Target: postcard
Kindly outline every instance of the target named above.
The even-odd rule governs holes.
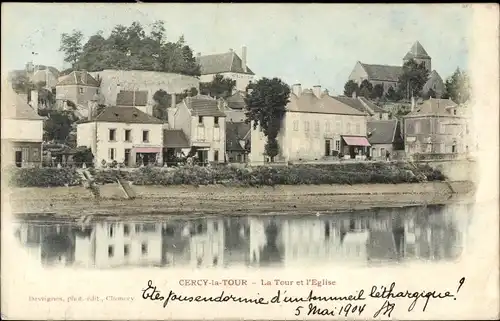
[[[1,313],[4,320],[209,320],[341,320],[499,319],[498,121],[499,117],[499,13],[497,4],[163,4],[7,3],[2,5],[2,89],[1,93],[2,229]]]

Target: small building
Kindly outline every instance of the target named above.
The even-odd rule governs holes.
[[[220,106],[220,101],[208,96],[200,95],[185,98],[182,102],[175,104],[175,94],[172,98],[172,105],[176,106],[168,108],[168,129],[182,130],[189,140],[191,146],[196,152],[197,161],[203,164],[208,162],[223,163],[224,159],[226,139],[225,138],[226,133],[225,114]]]
[[[175,165],[179,158],[187,156],[190,150],[191,146],[189,139],[181,129],[164,129],[163,132],[163,161],[169,165]]]
[[[394,119],[392,120],[373,120],[367,122],[367,132],[368,140],[371,145],[370,150],[370,156],[374,159],[385,159],[387,151],[392,155],[395,151],[404,149],[403,138],[401,132],[400,120]]]
[[[86,71],[74,71],[67,75],[59,78],[59,80],[56,86],[56,100],[61,101],[71,101],[73,104],[86,106],[95,96],[100,94],[99,88],[100,86],[99,82]]]
[[[162,164],[163,148],[163,122],[155,117],[149,115],[134,107],[116,107],[107,107],[96,117],[83,122],[77,125],[77,146],[85,146],[91,149],[94,156],[95,167],[100,167],[114,162],[121,163],[126,166],[133,166],[153,164]]]
[[[250,124],[242,122],[226,122],[226,156],[228,162],[234,162],[243,163],[247,161],[247,156],[250,151],[250,139],[251,135]]]
[[[40,166],[42,159],[43,126],[44,118],[38,115],[37,111],[31,107],[28,103],[15,93],[9,83],[6,82],[2,84],[2,101],[1,116],[2,120],[1,129],[2,161],[2,166],[9,165],[14,165],[18,167],[27,167]]]
[[[467,118],[463,113],[465,108],[459,106],[450,99],[437,99],[431,98],[417,105],[413,99],[412,106],[412,110],[408,115],[404,116],[404,139],[406,156],[415,156],[415,154],[452,154],[451,157],[456,157],[460,154],[467,154],[469,146],[467,144],[468,131]]]
[[[247,66],[247,48],[243,45],[242,50],[241,57],[236,54],[233,49],[231,49],[225,53],[206,55],[197,54],[197,61],[201,68],[200,82],[211,82],[215,75],[219,74],[225,77],[236,81],[236,90],[245,90],[249,83],[254,79],[255,75],[253,71]]]

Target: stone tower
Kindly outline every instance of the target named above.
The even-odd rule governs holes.
[[[419,64],[423,62],[425,65],[428,71],[430,72],[432,71],[431,66],[431,58],[423,47],[419,42],[420,41],[416,41],[411,48],[408,53],[404,56],[403,60],[403,64],[412,59],[419,63]]]

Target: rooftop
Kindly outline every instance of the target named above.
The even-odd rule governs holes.
[[[309,89],[305,89],[298,98],[295,94],[290,94],[290,101],[286,107],[288,111],[310,113],[336,114],[353,115],[365,115],[365,113],[359,111],[340,101],[335,98],[323,93],[320,99]]]
[[[190,146],[189,140],[182,130],[169,129],[165,129],[163,132],[164,138],[164,146],[170,148],[189,148]]]
[[[117,95],[116,101],[116,105],[119,106],[135,107],[136,106],[146,106],[148,102],[148,91],[120,91]]]
[[[98,87],[100,86],[99,82],[86,71],[74,71],[69,74],[60,78],[59,77],[59,81],[56,86],[77,85],[82,85],[87,86]]]
[[[219,102],[215,99],[208,96],[202,95],[199,95],[191,97],[187,97],[183,102],[190,111],[193,116],[205,116],[222,117],[226,116],[224,112],[219,108]]]
[[[28,120],[43,120],[44,118],[38,115],[38,113],[20,96],[13,90],[12,86],[7,82],[2,83],[2,102],[1,113],[3,118],[17,119]]]
[[[247,66],[247,71],[244,70],[242,64],[242,59],[233,51],[217,54],[205,55],[197,57],[197,61],[200,65],[202,75],[211,74],[215,74],[227,72],[231,72],[243,74],[247,74],[254,75],[253,71]]]
[[[113,106],[111,107],[107,107],[98,115],[91,121],[100,122],[109,122],[132,123],[155,124],[163,124],[163,121],[150,115],[145,113],[138,109],[134,107],[117,107]]]
[[[418,40],[412,46],[408,53],[404,56],[403,60],[418,59],[431,59],[431,58],[423,47]]]
[[[441,99],[431,98],[426,100],[419,104],[417,103],[412,112],[404,117],[413,117],[434,116],[454,116],[449,110],[449,108],[457,107],[458,105],[450,99]]]
[[[393,144],[398,122],[397,118],[392,120],[380,120],[368,121],[367,124],[368,141],[372,144]]]
[[[396,82],[399,80],[399,76],[403,73],[403,68],[400,66],[383,65],[375,64],[368,64],[359,62],[363,68],[366,72],[370,80],[374,80],[387,81]]]

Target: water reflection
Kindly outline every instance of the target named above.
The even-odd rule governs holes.
[[[295,215],[197,218],[165,217],[160,221],[151,222],[127,220],[105,219],[97,217],[73,222],[63,221],[54,217],[40,217],[22,220],[16,223],[16,236],[28,253],[44,266],[71,266],[103,268],[134,266],[184,267],[203,268],[245,266],[261,267],[266,266],[299,266],[307,264],[364,264],[378,262],[397,262],[416,259],[435,260],[455,259],[461,254],[465,243],[465,234],[471,211],[471,205],[384,208],[327,215]]]

